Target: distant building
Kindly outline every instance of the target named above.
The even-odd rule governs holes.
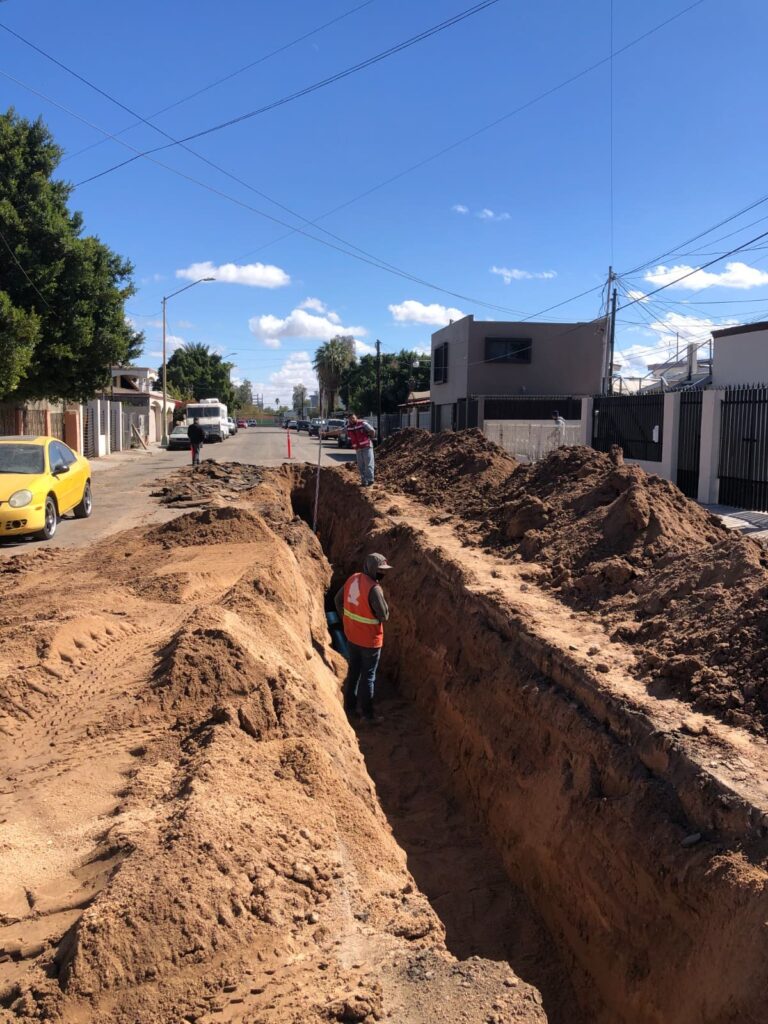
[[[606,321],[602,319],[585,323],[552,323],[476,321],[469,315],[432,334],[432,429],[437,430],[483,425],[485,399],[526,396],[566,396],[593,395],[601,392],[607,359]]]
[[[725,328],[713,331],[713,351],[712,382],[715,387],[749,384],[768,384],[768,320],[754,323]]]
[[[105,391],[102,396],[121,403],[133,427],[146,443],[159,442],[163,435],[163,401],[162,390],[158,388],[158,374],[153,370],[145,367],[117,366],[111,369],[112,382],[109,391]],[[173,410],[179,403],[169,398],[166,402],[166,423],[170,426]]]

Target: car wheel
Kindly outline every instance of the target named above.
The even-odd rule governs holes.
[[[83,519],[90,517],[92,510],[92,500],[91,483],[87,480],[84,490],[81,502],[73,509],[76,518]]]
[[[40,540],[49,540],[53,538],[56,532],[58,521],[58,512],[55,500],[50,494],[46,499],[45,506],[45,524],[42,530],[38,531],[34,536]]]

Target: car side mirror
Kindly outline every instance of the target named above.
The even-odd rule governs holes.
[[[54,476],[58,476],[60,474],[69,472],[69,466],[63,464],[56,466],[52,472]]]

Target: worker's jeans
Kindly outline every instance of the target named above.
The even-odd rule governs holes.
[[[353,712],[356,708],[359,695],[364,716],[368,718],[373,717],[373,703],[376,675],[381,653],[381,648],[365,648],[352,643],[348,643],[349,652],[348,659],[348,672],[344,686],[344,706],[346,711]]]
[[[374,481],[374,455],[372,446],[360,448],[356,451],[357,463],[361,478],[361,483],[365,486],[372,484]]]
[[[191,445],[192,459],[192,465],[200,465],[200,455],[202,447],[202,444],[197,445],[193,444]]]

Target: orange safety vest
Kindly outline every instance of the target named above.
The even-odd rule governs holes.
[[[382,648],[384,635],[383,624],[374,616],[369,603],[370,591],[377,583],[364,573],[356,573],[347,580],[344,587],[344,599],[343,603],[345,636],[349,642],[365,648]]]

